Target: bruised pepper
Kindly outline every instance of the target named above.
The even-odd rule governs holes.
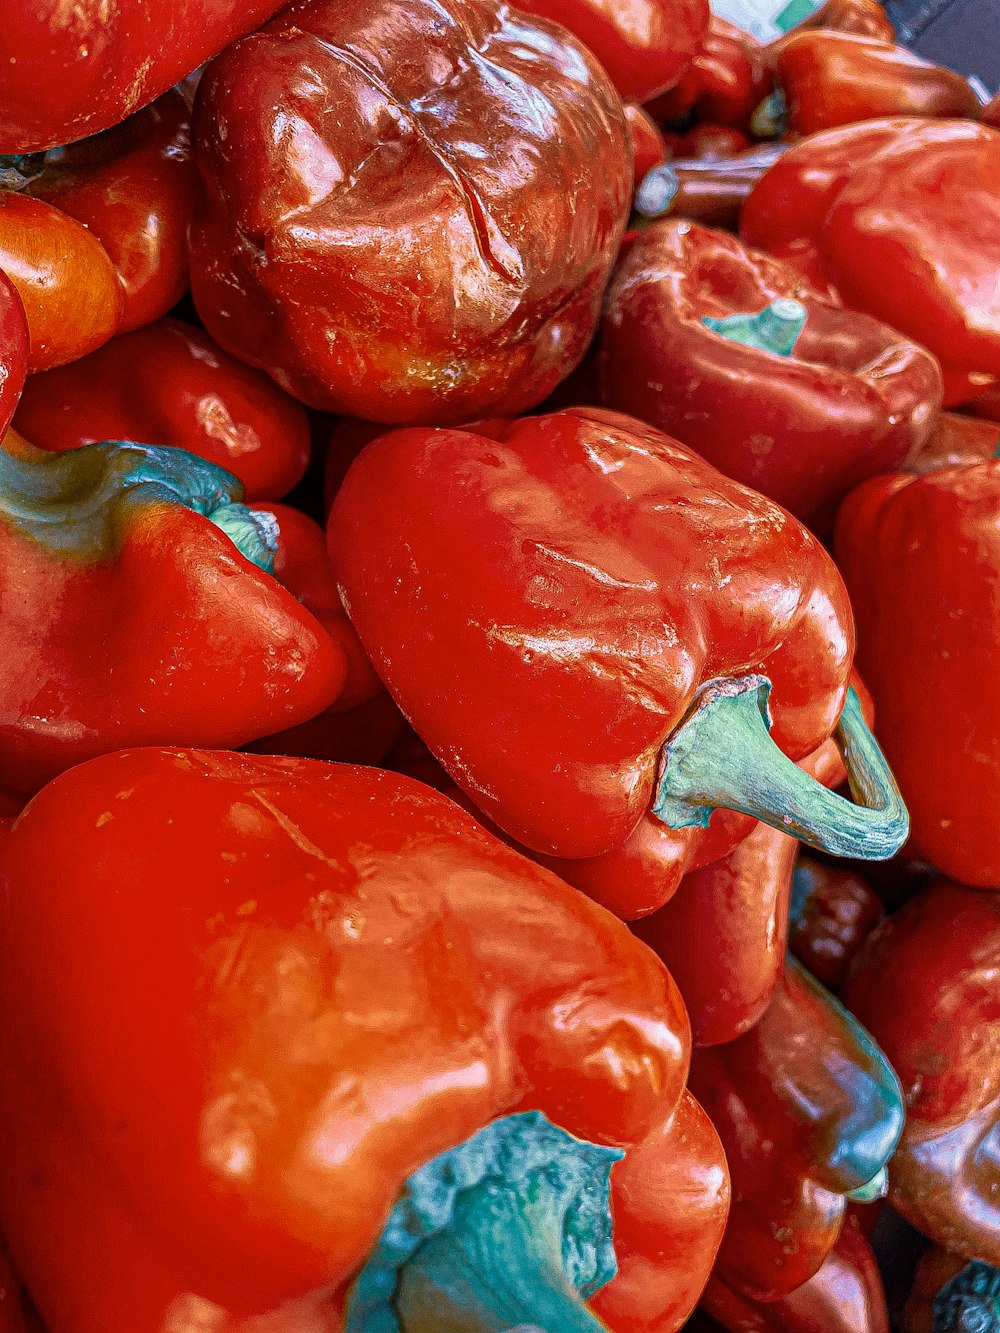
[[[997,620],[997,588],[1000,577],[1000,460],[992,460],[915,475],[899,472],[868,480],[848,497],[837,516],[836,549],[859,625],[859,666],[873,694],[882,739],[911,812],[914,850],[949,876],[976,886],[1000,888],[1000,812],[996,799],[1000,775],[1000,627]]]
[[[11,1226],[15,1257],[52,1333],[165,1333],[169,1329],[346,1333],[493,1333],[524,1326],[584,1333],[674,1333],[690,1313],[710,1270],[726,1215],[729,1180],[717,1135],[685,1087],[690,1037],[681,999],[666,969],[616,919],[491,837],[450,801],[411,780],[371,769],[205,751],[148,749],[105,756],[62,776],[38,796],[18,822],[0,859],[0,941],[21,962],[0,977],[0,1213]]]
[[[904,1128],[900,1084],[885,1055],[861,1024],[794,961],[788,959],[778,988],[765,1014],[749,1032],[729,1044],[697,1049],[692,1066],[692,1087],[720,1134],[732,1172],[733,1204],[713,1278],[721,1302],[725,1295],[766,1303],[787,1297],[818,1272],[839,1236],[849,1199],[874,1200],[886,1193],[886,1168]]]
[[[563,28],[483,0],[305,0],[213,62],[199,84],[192,143],[205,199],[191,231],[191,289],[202,322],[222,345],[313,407],[381,422],[452,421],[524,410],[541,402],[582,358],[595,330],[603,291],[622,239],[632,195],[630,140],[621,101],[595,57]]]
[[[333,505],[328,533],[342,599],[374,666],[419,735],[469,797],[506,832],[536,852],[571,860],[619,853],[641,824],[670,836],[704,828],[717,807],[762,820],[831,851],[876,858],[891,855],[905,837],[907,817],[849,684],[854,627],[841,579],[819,543],[778,506],[726,479],[684,447],[636,421],[597,409],[577,409],[529,420],[485,422],[470,430],[414,429],[384,434],[361,451]],[[836,728],[858,804],[833,796],[792,762],[814,751]]]
[[[906,1124],[899,1148],[889,1168],[890,1200],[894,1207],[937,1244],[967,1259],[1000,1265],[1000,1203],[997,1198],[997,1162],[1000,1149],[1000,1003],[996,978],[1000,972],[1000,895],[969,889],[945,880],[935,880],[907,903],[867,940],[843,992],[844,1001],[871,1030],[899,1072],[906,1100]]]
[[[312,717],[328,706],[343,688],[348,669],[343,651],[319,622],[268,573],[274,553],[273,519],[245,508],[235,477],[181,450],[106,442],[54,455],[16,445],[10,437],[0,455],[0,605],[0,769],[3,788],[28,793],[70,765],[128,744],[197,743],[234,746]]]
[[[809,291],[796,269],[719,232],[671,219],[653,224],[634,241],[616,271],[607,296],[602,326],[600,369],[602,399],[610,407],[633,414],[689,445],[728,476],[754,487],[803,518],[827,511],[858,481],[893,466],[924,443],[934,428],[941,402],[941,373],[932,355],[880,322],[837,306]]]

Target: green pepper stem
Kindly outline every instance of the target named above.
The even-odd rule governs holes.
[[[789,116],[787,102],[781,90],[776,90],[759,103],[752,115],[750,127],[754,137],[760,139],[780,139],[787,133]]]
[[[868,1204],[883,1199],[888,1194],[888,1170],[884,1165],[867,1183],[847,1192],[846,1196],[850,1201],[862,1204]]]
[[[759,312],[745,314],[740,313],[724,317],[703,317],[702,324],[732,342],[771,354],[790,357],[805,326],[808,311],[802,303],[792,298],[777,298]]]
[[[668,213],[679,190],[679,179],[675,170],[667,164],[661,164],[652,168],[642,180],[634,195],[633,205],[635,212],[645,219],[656,219],[664,216]]]
[[[765,676],[753,675],[712,682],[703,690],[697,706],[663,749],[659,786],[652,812],[670,827],[706,826],[714,808],[724,808],[745,813],[815,848],[834,854],[869,860],[889,859],[904,844],[909,830],[908,814],[887,762],[865,722],[855,690],[849,689],[836,734],[856,804],[826,789],[792,762],[771,739],[767,701],[771,686]]]
[[[565,1277],[561,1260],[562,1219],[544,1198],[521,1199],[508,1189],[480,1190],[459,1200],[452,1227],[424,1244],[402,1272],[394,1303],[402,1333],[501,1333],[513,1327],[526,1325],[553,1333],[607,1333],[605,1325],[594,1316]]]
[[[584,1303],[615,1274],[610,1207],[610,1170],[622,1152],[576,1139],[535,1111],[496,1120],[470,1139],[421,1167],[407,1182],[379,1240],[349,1294],[345,1310],[345,1333],[588,1333],[608,1333]]]

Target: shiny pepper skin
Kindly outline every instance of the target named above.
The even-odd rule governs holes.
[[[10,424],[26,379],[29,342],[28,328],[23,305],[17,290],[0,269],[0,441]]]
[[[567,28],[593,51],[613,81],[623,101],[645,102],[676,84],[700,49],[709,27],[710,12],[707,0],[632,0],[625,4],[608,4],[606,0],[522,0],[516,8]]]
[[[717,15],[713,14],[702,46],[689,68],[674,88],[652,102],[649,109],[656,119],[664,125],[691,119],[748,130],[753,111],[772,88],[772,80],[764,60],[764,49],[751,35]]]
[[[826,740],[841,713],[851,667],[854,628],[842,584],[829,556],[804,528],[778,507],[724,477],[686,448],[632,419],[597,409],[575,409],[538,418],[480,423],[469,430],[412,429],[385,434],[363,449],[335,500],[328,530],[331,554],[347,610],[380,676],[422,738],[458,784],[500,827],[532,850],[566,858],[596,857],[620,848],[648,814],[663,742],[684,718],[704,681],[753,667],[773,680],[773,738],[796,760]]]
[[[785,99],[788,131],[795,136],[808,135],[841,125],[892,116],[978,117],[981,107],[973,88],[962,75],[918,57],[905,48],[865,35],[816,29],[789,35],[771,62],[777,84]]]
[[[28,379],[17,410],[15,428],[38,448],[59,451],[105,440],[124,440],[186,449],[236,475],[243,484],[248,501],[283,497],[302,477],[310,454],[310,428],[306,411],[264,376],[222,350],[207,333],[177,320],[164,319],[135,332],[117,337],[83,359]]]
[[[997,588],[1000,581],[1000,460],[935,470],[923,476],[897,472],[871,479],[849,495],[837,516],[836,555],[851,594],[859,628],[859,666],[874,696],[880,737],[896,771],[911,814],[913,849],[951,877],[976,886],[1000,888],[1000,810],[996,799],[1000,775],[1000,637],[997,614]]]
[[[908,1220],[938,1244],[966,1258],[1000,1265],[1000,1202],[997,1197],[997,1162],[1000,1140],[1000,897],[937,879],[910,900],[867,940],[843,993],[844,1001],[879,1041],[898,1072],[906,1098],[906,1123],[898,1152],[889,1166],[890,1201]]]
[[[0,65],[5,73],[0,89],[0,154],[23,154],[62,145],[108,129],[153,100],[240,35],[253,30],[280,7],[280,0],[118,0],[110,7],[105,0],[76,0],[69,10],[48,0],[5,0],[0,38]]]
[[[405,6],[386,0],[312,0],[298,5],[212,63],[199,85],[192,136],[206,201],[191,231],[192,293],[204,325],[225,348],[271,374],[282,386],[313,407],[383,422],[456,421],[496,412],[515,413],[539,403],[580,361],[595,328],[602,292],[624,231],[632,190],[629,136],[620,99],[594,58],[564,30],[481,0],[414,0]]]
[[[752,245],[785,257],[796,252],[807,267],[820,267],[848,305],[875,316],[933,352],[945,370],[945,406],[969,400],[1000,376],[1000,287],[995,280],[1000,258],[1000,131],[969,121],[897,117],[829,130],[795,144],[761,179],[744,205],[740,234]],[[959,211],[950,204],[953,199],[963,200]]]
[[[904,1120],[899,1083],[882,1052],[861,1025],[791,959],[765,1015],[748,1033],[729,1044],[696,1050],[692,1068],[692,1088],[720,1132],[732,1173],[733,1206],[713,1277],[738,1296],[766,1303],[786,1297],[815,1275],[836,1243],[846,1211],[846,1194],[879,1175],[897,1145]]]
[[[484,832],[451,802],[410,779],[370,769],[217,752],[153,749],[102,757],[49,785],[17,823],[0,861],[0,947],[22,960],[0,978],[1,1213],[14,1227],[14,1254],[52,1333],[158,1333],[177,1327],[260,1333],[261,1328],[339,1333],[344,1288],[364,1261],[410,1173],[500,1116],[533,1109],[582,1139],[625,1149],[611,1181],[618,1273],[593,1303],[612,1333],[673,1333],[685,1321],[708,1274],[726,1213],[728,1182],[718,1138],[684,1087],[690,1040],[683,1005],[669,974],[621,923]]]
[[[111,260],[124,292],[124,307],[119,332],[128,332],[165,315],[188,290],[187,232],[194,212],[197,182],[190,152],[189,109],[179,90],[171,89],[154,103],[124,123],[97,136],[29,160],[30,175],[24,192],[48,202],[85,225],[98,238]]]

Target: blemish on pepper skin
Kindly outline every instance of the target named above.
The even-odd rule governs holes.
[[[100,815],[95,822],[95,827],[100,828],[111,822],[114,817],[111,811],[106,811]]]

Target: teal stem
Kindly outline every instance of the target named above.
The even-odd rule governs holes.
[[[652,168],[643,179],[636,191],[633,202],[633,208],[643,219],[654,220],[668,214],[679,189],[679,179],[675,170],[667,164],[662,164]]]
[[[497,1120],[463,1144],[422,1167],[409,1179],[376,1247],[348,1296],[344,1333],[508,1333],[522,1328],[546,1333],[608,1333],[584,1303],[616,1273],[610,1211],[610,1170],[622,1152],[577,1140],[534,1111]]]
[[[761,101],[753,113],[750,125],[751,133],[755,138],[775,140],[784,137],[788,130],[788,104],[781,90],[777,90]]]
[[[201,458],[180,449],[118,441],[97,443],[62,452],[31,451],[25,455],[0,449],[0,518],[19,529],[25,536],[63,555],[97,559],[112,559],[120,547],[123,515],[137,506],[162,504],[182,506],[202,515],[225,532],[243,556],[258,567],[270,571],[277,548],[277,526],[273,515],[250,510],[240,502],[244,489],[236,477]]]
[[[900,849],[909,834],[909,819],[901,795],[882,752],[864,719],[856,692],[849,688],[836,734],[856,804],[828,790],[786,757],[770,736],[769,679],[760,675],[710,682],[702,691],[693,711],[665,745],[661,757],[660,780],[651,812],[671,828],[706,826],[716,807],[742,812],[813,847],[837,855],[869,860],[887,859]]]
[[[1000,1270],[981,1261],[975,1261],[970,1263],[938,1291],[933,1301],[933,1333],[1000,1333]]]
[[[885,1198],[888,1192],[888,1169],[884,1165],[869,1181],[853,1190],[848,1191],[846,1196],[850,1201],[861,1204],[869,1204]]]
[[[777,298],[760,312],[719,317],[703,317],[702,322],[707,328],[735,343],[768,353],[788,357],[792,354],[805,325],[808,312],[802,302],[789,298]]]

